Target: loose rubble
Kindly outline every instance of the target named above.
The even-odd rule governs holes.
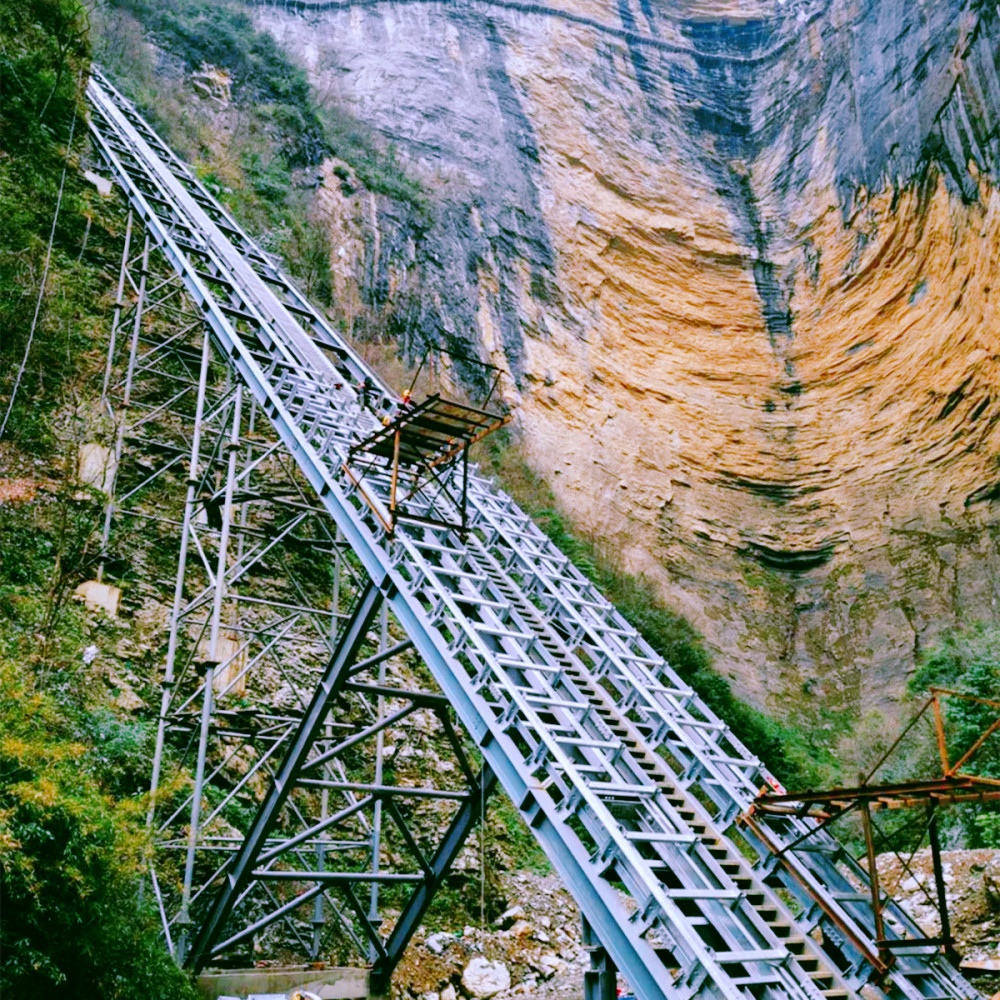
[[[1000,943],[1000,849],[942,851],[942,868],[944,876],[948,914],[957,949],[963,960],[961,970],[985,996],[993,996],[1000,988]],[[918,852],[905,864],[896,855],[886,854],[877,858],[881,886],[897,898],[914,919],[929,936],[940,934],[933,867],[929,848]]]
[[[399,1000],[457,1000],[460,996],[498,1000],[529,995],[546,1000],[577,1000],[582,996],[584,971],[589,966],[589,956],[581,944],[580,918],[578,908],[556,875],[539,875],[527,872],[510,872],[500,875],[502,893],[513,904],[486,928],[467,926],[456,932],[420,930],[394,976],[393,994]]]
[[[579,1000],[583,994],[583,975],[590,958],[581,943],[580,916],[576,905],[555,874],[538,875],[527,872],[510,872],[500,875],[501,889],[512,905],[486,928],[466,926],[456,931],[420,929],[394,976],[393,994],[396,1000],[458,1000],[462,997],[502,1000],[529,995],[544,1000]],[[1000,959],[1000,851],[944,851],[943,864],[948,886],[949,914],[958,947],[967,964],[963,970],[984,996],[991,997],[1000,989],[1000,972],[989,973],[990,965]],[[893,854],[878,858],[882,885],[897,896],[929,935],[938,933],[937,911],[929,902],[933,897],[933,875],[929,853],[923,850],[910,861],[909,872]],[[498,982],[507,982],[489,993]]]

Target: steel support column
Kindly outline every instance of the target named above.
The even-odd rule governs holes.
[[[590,960],[590,968],[584,971],[584,1000],[615,1000],[617,993],[617,970],[612,960],[595,935],[586,917],[581,917],[581,943],[588,953]]]
[[[496,775],[485,764],[459,813],[454,818],[435,855],[428,865],[425,878],[417,887],[406,903],[384,946],[384,954],[373,962],[369,982],[370,992],[373,997],[388,997],[392,973],[421,922],[437,891],[473,829],[482,819],[483,807],[496,786]]]
[[[208,916],[202,923],[190,953],[186,958],[186,965],[196,971],[201,969],[210,956],[213,947],[240,894],[251,880],[254,868],[270,834],[325,721],[331,705],[347,677],[347,670],[353,664],[373,618],[383,598],[374,582],[368,581],[341,636],[334,653],[297,731],[292,739],[289,750],[276,775],[268,795],[262,803],[241,848],[224,876],[224,883]]]

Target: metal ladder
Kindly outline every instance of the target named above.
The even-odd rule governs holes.
[[[806,827],[793,819],[738,833],[733,825],[771,775],[514,503],[484,477],[470,475],[468,533],[403,520],[389,539],[379,527],[370,503],[385,502],[391,484],[377,473],[367,480],[364,500],[342,473],[348,449],[394,413],[397,400],[118,92],[96,71],[88,88],[92,134],[101,156],[203,315],[219,352],[257,402],[373,583],[356,624],[369,621],[377,598],[387,603],[498,780],[572,892],[595,935],[641,999],[711,997],[739,1000],[840,1000],[866,986],[911,1000],[974,997],[974,991],[929,949],[916,947],[887,970],[874,964],[873,926],[863,898],[864,872],[855,865],[848,880],[837,860],[792,849],[775,858]],[[264,841],[263,813],[277,808],[288,789],[275,782],[251,832],[228,868],[243,880],[227,879],[193,954],[197,966],[212,954],[232,905],[255,877]],[[900,936],[920,936],[901,912],[896,913]],[[321,698],[330,699],[340,681],[333,674]],[[309,734],[304,728],[295,739],[307,753]]]

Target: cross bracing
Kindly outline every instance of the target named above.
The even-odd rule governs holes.
[[[840,998],[868,989],[910,999],[974,996],[900,908],[886,904],[886,933],[897,940],[890,963],[881,959],[864,869],[825,831],[798,844],[816,823],[807,817],[752,815],[753,799],[775,780],[508,497],[463,462],[434,469],[442,489],[408,495],[405,512],[390,511],[395,485],[389,467],[366,467],[363,495],[346,467],[352,450],[398,416],[399,402],[119,94],[97,74],[88,89],[96,145],[182,297],[175,325],[152,345],[135,336],[115,371],[126,371],[122,441],[163,422],[161,464],[146,474],[186,476],[186,502],[161,520],[178,528],[177,567],[158,747],[154,826],[160,837],[152,882],[174,954],[194,968],[262,940],[290,954],[312,955],[330,933],[371,967],[380,990],[497,783],[512,800],[580,905],[592,936],[642,998]],[[405,729],[419,712],[451,754],[453,769],[421,786],[399,780],[385,768],[385,737]],[[264,668],[291,672],[288,698],[270,706],[236,704],[232,691],[254,683]],[[163,748],[177,747],[185,732],[193,754],[193,784],[176,789],[165,782]],[[433,682],[424,691],[401,685],[390,664],[402,652],[419,656]],[[398,918],[388,928],[380,918],[379,896],[391,885]],[[147,418],[133,417],[139,397],[149,398]],[[136,257],[125,249],[123,273],[134,274]],[[155,391],[157,355],[169,362]],[[439,823],[421,821],[431,802]]]

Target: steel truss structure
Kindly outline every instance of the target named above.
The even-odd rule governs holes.
[[[894,964],[896,949],[912,947],[908,940],[885,936],[884,903],[876,862],[879,832],[873,814],[881,810],[924,808],[925,816],[917,846],[927,834],[935,879],[936,906],[941,928],[939,937],[926,939],[925,945],[940,946],[950,958],[957,958],[950,928],[936,811],[941,807],[964,803],[1000,801],[1000,780],[970,773],[963,769],[1000,730],[1000,702],[942,688],[931,688],[931,695],[867,775],[862,774],[859,786],[785,793],[768,790],[761,794],[742,821],[755,828],[758,816],[799,817],[815,821],[791,846],[804,846],[805,842],[854,810],[860,813],[866,850],[866,863],[870,878],[870,901],[875,923],[880,960],[887,969]],[[924,780],[887,782],[872,781],[921,719],[932,717],[942,775]],[[950,760],[946,735],[944,702],[949,699],[974,704],[995,717],[956,761]],[[909,859],[894,851],[903,868],[913,877],[910,861],[918,848],[913,846]]]
[[[805,849],[793,842],[817,824],[807,816],[759,816],[751,828],[736,822],[773,778],[513,502],[463,461],[434,467],[438,490],[417,490],[390,519],[394,463],[368,463],[362,493],[345,469],[357,444],[375,439],[399,414],[399,402],[106,80],[96,73],[88,88],[95,145],[144,231],[141,257],[125,250],[121,294],[109,364],[109,405],[120,399],[119,484],[108,523],[126,523],[130,510],[163,525],[165,558],[177,565],[154,778],[158,843],[152,883],[174,953],[192,969],[261,947],[288,958],[339,948],[372,965],[372,991],[384,993],[393,967],[479,816],[494,783],[503,787],[581,907],[594,957],[587,991],[608,995],[616,966],[641,999],[715,997],[731,1000],[840,1000],[865,988],[911,1000],[975,996],[901,910],[889,904],[886,934],[900,942],[891,968],[882,962],[865,873],[824,830]],[[387,755],[408,733],[434,743],[449,763],[426,788]],[[175,510],[150,511],[149,498],[168,476],[185,482],[185,502]],[[131,464],[121,446],[137,437],[163,443],[145,465]],[[413,657],[427,673],[425,690],[402,683],[399,656]],[[174,277],[163,283],[144,265],[153,246]],[[181,781],[177,761],[191,747],[193,782]],[[149,314],[156,299],[177,314],[160,325]],[[380,920],[379,901],[391,900],[394,921]],[[133,317],[127,348],[117,330]]]

